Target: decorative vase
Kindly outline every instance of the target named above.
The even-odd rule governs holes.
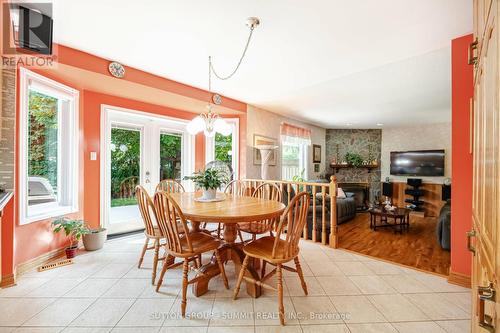
[[[84,246],[87,251],[93,251],[98,250],[102,248],[107,238],[107,229],[103,228],[99,229],[92,230],[89,234],[87,234],[83,235],[83,242]]]
[[[203,199],[208,200],[212,200],[216,198],[216,193],[217,189],[203,189]]]

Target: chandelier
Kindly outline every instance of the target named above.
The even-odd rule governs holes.
[[[227,80],[234,76],[238,70],[245,56],[251,40],[254,29],[260,24],[260,20],[255,17],[249,17],[246,23],[250,30],[248,38],[242,54],[235,68],[229,75],[225,76],[219,75],[215,70],[212,61],[211,56],[208,57],[208,90],[210,94],[210,98],[207,105],[207,110],[196,117],[189,122],[186,127],[188,134],[195,135],[203,131],[206,137],[213,137],[216,132],[226,136],[232,133],[232,127],[212,109],[212,104],[214,103],[218,105],[221,104],[221,97],[216,94],[212,95],[212,73],[220,80]]]

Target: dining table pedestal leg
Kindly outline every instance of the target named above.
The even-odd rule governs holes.
[[[237,273],[241,268],[245,255],[242,249],[242,245],[234,243],[237,237],[237,231],[236,224],[230,223],[224,224],[223,238],[225,243],[219,250],[222,262],[233,261]],[[204,294],[208,291],[208,285],[210,280],[214,277],[220,274],[220,271],[215,256],[213,256],[211,261],[207,264],[203,265],[199,270],[204,274],[197,282],[192,285],[193,294],[198,297]],[[260,297],[262,292],[261,286],[252,282],[246,281],[246,288],[249,295],[255,298]],[[246,275],[258,281],[260,277],[257,271],[258,267],[258,263],[253,263],[253,265],[247,265]]]

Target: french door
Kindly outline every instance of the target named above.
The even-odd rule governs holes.
[[[107,228],[110,234],[123,233],[143,229],[144,227],[137,204],[135,196],[135,187],[140,184],[152,195],[157,184],[163,179],[175,179],[181,181],[184,176],[192,173],[194,169],[194,139],[185,130],[186,121],[155,116],[145,113],[108,106],[102,106],[101,175],[101,225]]]
[[[500,332],[500,298],[498,294],[500,287],[500,229],[499,225],[500,213],[500,106],[499,102],[500,92],[499,76],[500,66],[499,46],[500,28],[498,17],[500,8],[499,4],[500,0],[474,0],[474,33],[475,43],[471,44],[471,49],[476,48],[475,58],[471,58],[469,62],[474,63],[474,97],[473,110],[474,114],[473,167],[473,228],[468,237],[475,236],[475,243],[469,249],[474,252],[472,278],[473,311],[472,318],[472,332]]]

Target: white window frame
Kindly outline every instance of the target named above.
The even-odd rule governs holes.
[[[232,137],[232,159],[233,179],[239,179],[239,122],[239,118],[222,118],[233,128]],[[215,159],[215,136],[213,137],[206,137],[205,146],[206,146],[205,153],[205,162],[208,163]]]
[[[309,176],[309,165],[308,161],[309,155],[308,153],[309,149],[309,145],[304,143],[305,144],[295,144],[298,146],[299,150],[299,172],[303,172],[301,171],[304,170],[304,178],[307,180]],[[285,145],[289,145],[287,146],[293,145],[289,143],[286,143],[282,141],[281,144],[281,158],[280,162],[281,168],[280,166],[281,177],[279,178],[283,179],[283,155],[284,157],[283,150]],[[286,180],[290,180],[292,179],[288,179]]]
[[[20,68],[20,114],[19,151],[19,170],[20,174],[19,181],[19,220],[21,225],[72,213],[79,212],[79,126],[78,120],[79,108],[79,91],[35,73],[24,68]],[[64,122],[64,126],[59,126],[58,137],[58,183],[65,188],[58,191],[58,201],[31,206],[28,213],[28,127],[29,101],[29,87],[36,87],[37,91],[44,92],[61,100],[68,100],[69,104],[65,115],[66,119],[62,121],[62,113],[58,112],[58,123]],[[62,194],[69,201],[65,206],[60,203]],[[63,161],[69,165],[62,167]],[[61,137],[64,130],[64,138]],[[64,152],[64,156],[59,156]]]

